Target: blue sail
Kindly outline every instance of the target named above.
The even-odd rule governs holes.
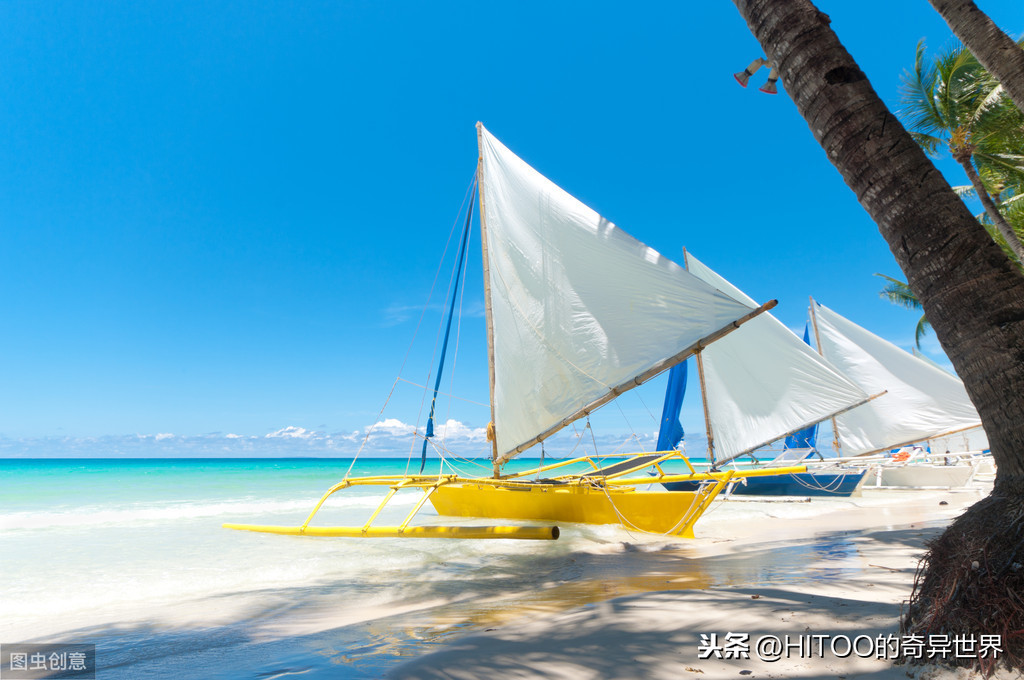
[[[785,440],[785,449],[795,449],[816,448],[815,444],[818,424],[816,423],[804,429],[787,436]],[[803,339],[807,345],[811,345],[809,334],[809,326],[806,322]]]
[[[680,420],[681,407],[686,388],[687,376],[686,361],[676,365],[670,370],[656,450],[661,451],[669,451],[676,447],[684,435],[684,430]]]

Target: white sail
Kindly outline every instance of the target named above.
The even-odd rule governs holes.
[[[929,438],[927,443],[930,451],[937,454],[951,453],[981,452],[989,449],[989,444],[983,428],[979,426],[948,434]]]
[[[493,406],[499,463],[617,388],[703,338],[751,312],[751,308],[704,283],[591,210],[521,160],[480,126],[482,221],[484,225],[493,341]]]
[[[867,392],[874,393],[886,390],[887,394],[836,418],[837,433],[844,455],[859,455],[928,439],[980,425],[980,418],[959,379],[882,339],[818,303],[813,303],[812,312],[822,353],[834,365]]]
[[[715,459],[723,462],[829,417],[866,399],[868,395],[826,361],[771,314],[763,314],[703,350],[702,359],[708,415],[713,435]],[[753,305],[757,304],[741,291],[687,252],[686,262],[689,272],[733,298]]]

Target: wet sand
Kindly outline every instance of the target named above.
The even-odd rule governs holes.
[[[796,503],[729,501],[700,522],[697,540],[684,547],[665,548],[663,556],[646,562],[647,574],[622,580],[616,588],[631,582],[649,591],[595,600],[583,606],[547,615],[516,616],[450,642],[444,648],[391,670],[390,678],[698,678],[926,678],[933,680],[970,677],[966,671],[927,666],[899,665],[870,649],[871,641],[896,634],[902,604],[908,598],[923,544],[991,488],[983,486],[971,491],[865,492],[863,498],[817,504],[821,514],[793,517]],[[783,640],[790,635],[791,651],[777,661],[766,647],[763,660],[754,647],[768,635]],[[756,511],[760,518],[741,522],[729,521],[741,502],[743,514]],[[747,655],[742,645],[725,645],[728,633],[746,634]],[[857,651],[847,653],[847,643],[859,639]],[[651,543],[636,549],[652,550]],[[1017,677],[1004,671],[999,677]]]

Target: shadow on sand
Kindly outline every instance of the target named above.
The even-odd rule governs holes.
[[[241,612],[220,626],[187,621],[167,624],[157,611],[149,621],[66,631],[63,641],[97,643],[97,677],[112,680],[123,678],[305,678],[379,678],[388,673],[403,678],[561,677],[628,678],[664,676],[664,658],[678,658],[670,677],[690,676],[698,668],[700,633],[729,633],[729,606],[758,609],[757,620],[776,621],[773,628],[742,630],[754,639],[762,635],[803,633],[802,617],[824,616],[832,609],[845,607],[858,616],[858,627],[823,632],[875,635],[894,633],[900,607],[856,600],[838,601],[809,594],[822,584],[843,582],[866,569],[859,547],[866,542],[918,549],[937,529],[920,528],[832,532],[785,544],[752,544],[721,555],[700,558],[688,544],[652,545],[620,544],[601,554],[579,553],[471,565],[445,564],[444,579],[395,572],[399,583],[387,585],[387,601],[374,603],[382,585],[344,582],[227,595],[201,603]],[[748,668],[760,676],[781,666],[737,659],[731,677]],[[554,613],[568,623],[556,630],[519,625]],[[667,607],[680,615],[659,621],[653,613]],[[836,677],[824,671],[800,677]]]

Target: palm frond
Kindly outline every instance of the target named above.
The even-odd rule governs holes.
[[[922,310],[922,306],[919,300],[907,283],[884,274],[876,273],[874,275],[888,281],[887,285],[880,292],[880,297],[887,299],[892,303],[908,309]],[[920,349],[921,341],[931,325],[923,314],[917,323],[915,331],[915,343]]]
[[[996,84],[988,94],[983,96],[976,109],[973,117],[975,121],[985,113],[994,109],[1004,101],[1004,87],[1000,84]]]
[[[904,72],[900,89],[903,106],[898,115],[904,122],[907,128],[923,134],[930,134],[940,132],[946,128],[941,112],[935,105],[934,94],[936,87],[936,69],[925,62],[925,43],[923,39],[917,43],[913,72]]]
[[[920,348],[922,339],[930,327],[930,323],[923,314],[922,315],[915,329],[915,343],[919,350]]]
[[[907,283],[880,273],[873,274],[889,282],[879,293],[880,297],[887,299],[894,304],[910,309],[921,309],[922,307],[920,302]]]
[[[940,153],[940,148],[945,144],[946,140],[936,136],[913,131],[909,133],[914,140],[929,156],[937,157]]]
[[[967,200],[976,198],[976,193],[974,187],[971,185],[961,185],[952,187],[953,191],[960,197]]]

